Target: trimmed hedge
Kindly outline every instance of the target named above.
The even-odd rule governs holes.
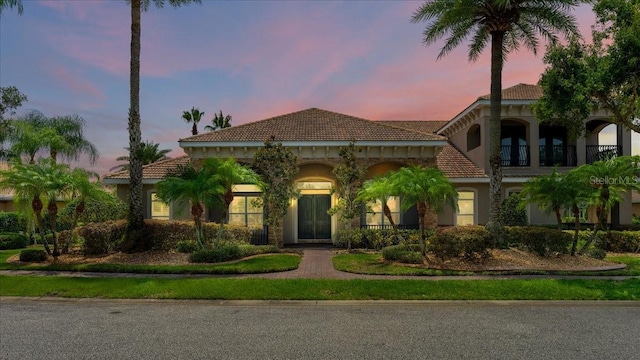
[[[0,250],[18,249],[25,248],[29,245],[30,241],[26,235],[14,233],[6,233],[4,234],[0,234]]]
[[[40,249],[25,249],[20,252],[19,260],[22,262],[43,262],[47,260],[47,254],[44,250]]]
[[[333,242],[333,246],[341,248],[347,248],[349,237],[351,240],[351,247],[355,249],[360,248],[367,249],[380,250],[386,247],[394,245],[398,245],[398,241],[394,233],[393,229],[359,229],[349,228],[338,231]],[[400,229],[399,234],[410,244],[415,244],[419,243],[420,235],[419,230],[409,229]],[[425,230],[427,238],[433,234],[434,230]]]
[[[212,249],[206,249],[197,251],[190,255],[189,260],[190,262],[199,263],[213,263],[222,262],[240,259],[244,257],[245,253],[242,249],[238,244],[224,244],[219,246]]]
[[[126,220],[119,220],[115,221],[110,221],[99,223],[94,223],[88,224],[78,229],[78,234],[84,239],[82,247],[82,252],[86,255],[96,255],[107,254],[118,250],[125,232]]]
[[[457,257],[463,257],[469,259],[478,257],[485,258],[489,256],[488,249],[495,247],[495,242],[490,233],[483,226],[463,226],[461,227],[452,227],[439,229],[431,239],[428,249],[441,259],[445,259]]]
[[[394,245],[383,248],[382,253],[384,259],[388,261],[395,261],[403,263],[416,264],[422,264],[424,260],[423,256],[420,252],[420,247],[413,245],[408,247],[403,245]]]
[[[0,231],[10,233],[17,233],[26,230],[26,217],[22,214],[15,212],[0,212]]]
[[[569,252],[569,248],[572,242],[572,237],[570,233],[555,229],[551,229],[539,227],[508,227],[507,229],[510,240],[510,244],[520,246],[525,248],[529,251],[544,257],[550,256],[551,254],[558,253],[565,254]]]

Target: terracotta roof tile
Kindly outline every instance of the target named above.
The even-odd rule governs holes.
[[[543,91],[541,86],[536,85],[526,84],[521,83],[519,84],[502,90],[502,100],[535,100],[539,99],[542,95]],[[490,100],[490,94],[486,94],[478,98],[480,100]]]
[[[194,136],[179,140],[183,142],[227,142],[250,141],[265,141],[273,136],[276,141],[402,141],[416,141],[445,140],[444,137],[430,133],[429,134],[386,125],[380,122],[372,121],[352,116],[315,108],[304,110],[271,118]]]
[[[165,160],[143,166],[143,179],[162,179],[166,174],[168,170],[175,168],[178,166],[186,164],[190,162],[190,158],[187,155],[179,157]],[[122,171],[107,175],[104,179],[129,179],[129,171],[127,170]]]
[[[412,121],[402,120],[386,120],[382,121],[377,121],[386,125],[400,127],[423,133],[427,133],[432,134],[434,133],[443,126],[449,122],[447,121],[437,121],[429,120],[431,121],[417,120]]]
[[[447,144],[437,157],[437,166],[448,178],[486,178],[487,176],[482,169],[476,165],[451,144]]]

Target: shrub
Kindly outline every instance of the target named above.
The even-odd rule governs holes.
[[[196,241],[192,240],[181,240],[176,243],[176,251],[180,252],[181,253],[192,253],[200,249],[199,245]]]
[[[556,229],[552,229],[537,227],[528,227],[512,227],[508,228],[508,233],[512,244],[526,248],[528,251],[533,252],[541,256],[548,256],[554,253],[567,253],[572,242],[572,234]]]
[[[502,203],[500,207],[499,216],[503,225],[507,226],[524,226],[528,225],[528,222],[526,209],[520,206],[521,198],[518,194],[512,194],[505,199]]]
[[[25,249],[20,252],[19,258],[21,262],[43,262],[47,260],[47,254],[44,250],[40,249]]]
[[[99,223],[94,223],[88,224],[78,229],[78,233],[84,240],[82,250],[85,255],[95,255],[106,254],[118,250],[123,236],[124,236],[126,224],[126,220],[118,220]]]
[[[190,262],[199,263],[214,263],[235,260],[244,257],[245,253],[242,249],[239,244],[224,244],[217,247],[210,249],[206,249],[197,251],[192,254],[189,259]]]
[[[424,260],[420,250],[419,245],[416,252],[415,247],[416,246],[393,245],[383,248],[382,253],[384,259],[388,261],[395,261],[403,263],[418,264],[422,264]]]
[[[461,227],[452,227],[439,229],[431,239],[428,250],[433,252],[438,258],[445,259],[461,256],[468,259],[479,257],[488,257],[489,254],[487,250],[493,247],[495,243],[490,233],[483,226],[465,226]]]
[[[0,212],[0,228],[4,232],[16,233],[21,231],[25,231],[26,227],[26,217],[22,214],[15,212]]]
[[[586,252],[587,256],[601,260],[605,258],[607,253],[606,252],[605,250],[598,248],[591,248]]]
[[[640,231],[609,231],[611,232],[604,233],[604,237],[606,246],[606,250],[614,252],[640,252]]]
[[[347,248],[349,237],[351,241],[352,248],[361,248],[378,250],[393,245],[398,245],[398,241],[394,233],[393,229],[358,229],[348,228],[339,231],[336,235],[332,245],[341,248]],[[415,244],[419,243],[420,235],[418,230],[402,229],[398,233],[410,244]],[[427,237],[433,234],[433,230],[426,230]]]
[[[195,241],[195,226],[193,221],[153,220],[145,220],[145,234],[147,243],[145,248],[165,251],[177,249],[178,242],[191,241]],[[226,225],[222,236],[221,242],[226,243],[249,244],[251,237],[251,229],[244,226]],[[203,223],[203,242],[206,247],[212,247],[218,234],[219,224],[213,223]]]
[[[26,235],[14,233],[6,233],[4,234],[0,234],[0,250],[4,250],[26,248],[29,244],[29,239]]]

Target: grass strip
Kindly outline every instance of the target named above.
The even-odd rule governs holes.
[[[0,296],[29,296],[33,297],[52,296],[74,298],[145,299],[209,299],[242,300],[465,300],[640,300],[640,279],[631,279],[623,281],[601,280],[554,280],[548,279],[530,280],[434,281],[406,280],[343,280],[293,279],[289,280],[255,279],[188,278],[178,279],[152,278],[84,278],[21,276],[0,276]]]
[[[452,275],[550,275],[573,275],[596,276],[600,275],[611,276],[636,276],[640,275],[640,257],[621,256],[615,257],[607,257],[607,260],[614,262],[623,263],[627,265],[626,269],[605,271],[567,271],[527,270],[499,271],[480,271],[476,272],[470,271],[440,270],[415,267],[382,262],[382,254],[340,254],[333,257],[333,263],[335,268],[340,271],[361,274],[378,275],[429,276]]]
[[[221,264],[200,264],[178,265],[134,265],[106,263],[101,264],[11,264],[6,262],[9,257],[20,252],[20,250],[0,251],[0,270],[25,270],[58,271],[97,272],[122,273],[165,274],[250,274],[287,271],[297,269],[301,260],[300,256],[293,254],[271,254],[263,256],[259,256],[233,263]]]

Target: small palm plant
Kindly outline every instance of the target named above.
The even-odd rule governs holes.
[[[393,183],[388,173],[385,177],[378,176],[372,179],[365,181],[356,198],[356,201],[366,203],[378,201],[382,204],[383,213],[393,228],[395,237],[401,242],[406,243],[405,239],[400,234],[396,223],[394,222],[391,211],[388,205],[388,202],[391,197],[397,195],[393,187]]]

